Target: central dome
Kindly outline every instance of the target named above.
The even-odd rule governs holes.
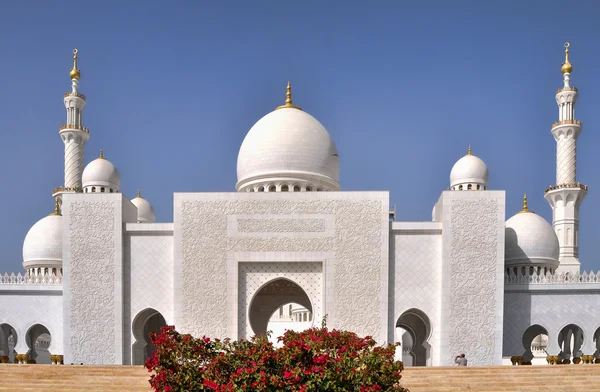
[[[291,103],[291,89],[288,83],[288,97],[286,104],[263,117],[250,129],[243,142],[239,152],[237,164],[237,181],[236,189],[241,192],[263,191],[267,192],[282,191],[339,191],[339,159],[336,147],[328,132],[320,122]]]

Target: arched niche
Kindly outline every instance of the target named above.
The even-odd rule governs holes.
[[[428,342],[431,332],[431,324],[427,315],[421,310],[413,308],[406,311],[399,317],[395,325],[397,334],[397,340],[405,344],[412,343],[412,348],[406,347],[406,351],[403,346],[403,358],[406,366],[426,366],[431,364],[431,346]],[[412,363],[405,362],[412,359]],[[409,333],[409,337],[404,335]]]
[[[143,365],[145,362],[152,354],[156,348],[152,343],[150,339],[150,333],[160,333],[162,327],[166,326],[166,322],[161,313],[156,310],[151,308],[147,308],[138,313],[132,323],[132,330],[135,340],[132,346],[132,365]]]

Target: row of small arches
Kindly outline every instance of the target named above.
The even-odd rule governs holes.
[[[549,273],[553,275],[555,271],[553,268],[547,267],[543,267],[539,266],[535,267],[533,266],[525,267],[527,266],[521,266],[520,269],[520,274],[523,275],[527,275],[527,274],[531,275],[535,274],[539,275],[543,273],[545,275]],[[510,275],[511,271],[516,275],[517,275],[519,271],[519,267],[507,267],[506,269],[506,273]],[[527,268],[529,268],[529,272],[527,272]]]
[[[318,192],[323,191],[327,191],[320,187],[314,187],[309,185],[305,186],[295,185],[282,184],[278,185],[274,184],[264,186],[262,185],[247,189],[247,192],[307,192],[316,191]]]
[[[57,276],[57,273],[58,274],[62,275],[63,273],[62,268],[37,267],[35,267],[27,269],[27,275],[31,277],[40,276],[44,276],[48,275]]]
[[[108,191],[106,187],[99,187],[91,186],[93,187],[88,187],[84,188],[84,193],[94,193],[98,192],[103,193],[118,193],[118,191],[116,191],[112,188],[108,188]]]
[[[466,187],[466,190],[481,190],[482,185],[478,184],[468,184]],[[462,186],[464,185],[453,186],[452,190],[458,190],[460,191],[465,190],[465,188]],[[483,185],[483,190],[487,190],[487,186]]]

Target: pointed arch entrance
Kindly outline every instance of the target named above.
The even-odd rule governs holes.
[[[284,305],[292,303],[300,305],[312,313],[313,308],[310,299],[304,290],[296,283],[286,278],[277,278],[263,285],[256,293],[250,303],[248,311],[249,324],[254,334],[266,334],[268,324],[274,312]]]
[[[431,346],[428,342],[431,332],[431,324],[428,317],[423,311],[414,308],[406,311],[399,317],[396,323],[397,340],[402,342],[403,359],[405,366],[424,366],[431,365]]]
[[[134,319],[132,325],[132,330],[135,340],[132,346],[132,365],[143,365],[145,362],[152,354],[156,348],[152,343],[149,337],[150,333],[160,333],[162,327],[166,326],[166,322],[161,313],[156,310],[151,308],[147,308],[138,313],[138,314]]]

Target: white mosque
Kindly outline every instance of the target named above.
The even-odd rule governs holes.
[[[153,206],[139,194],[130,200],[120,192],[120,172],[102,154],[84,167],[84,152],[90,133],[82,121],[86,98],[80,91],[76,49],[70,77],[73,88],[63,96],[68,120],[58,131],[65,148],[64,185],[54,190],[55,211],[33,225],[23,243],[23,274],[4,274],[0,279],[0,358],[2,362],[113,364],[141,364],[153,350],[147,335],[166,324],[196,336],[242,339],[258,334],[319,325],[327,315],[327,325],[374,337],[379,343],[402,342],[400,355],[408,366],[452,365],[455,355],[464,352],[472,365],[497,365],[515,362],[543,363],[592,361],[600,356],[600,275],[581,273],[578,252],[579,208],[589,189],[576,179],[576,143],[583,124],[573,114],[579,91],[570,85],[571,67],[567,43],[562,85],[555,94],[560,114],[550,130],[557,143],[556,183],[543,193],[554,213],[551,224],[528,209],[525,197],[522,210],[506,219],[505,191],[489,189],[486,163],[470,151],[457,161],[450,173],[450,185],[439,197],[429,222],[397,222],[390,207],[389,192],[342,192],[339,180],[339,155],[329,133],[315,118],[293,103],[289,83],[286,102],[253,124],[238,153],[236,192],[208,193],[174,193],[174,222],[156,224]]]

